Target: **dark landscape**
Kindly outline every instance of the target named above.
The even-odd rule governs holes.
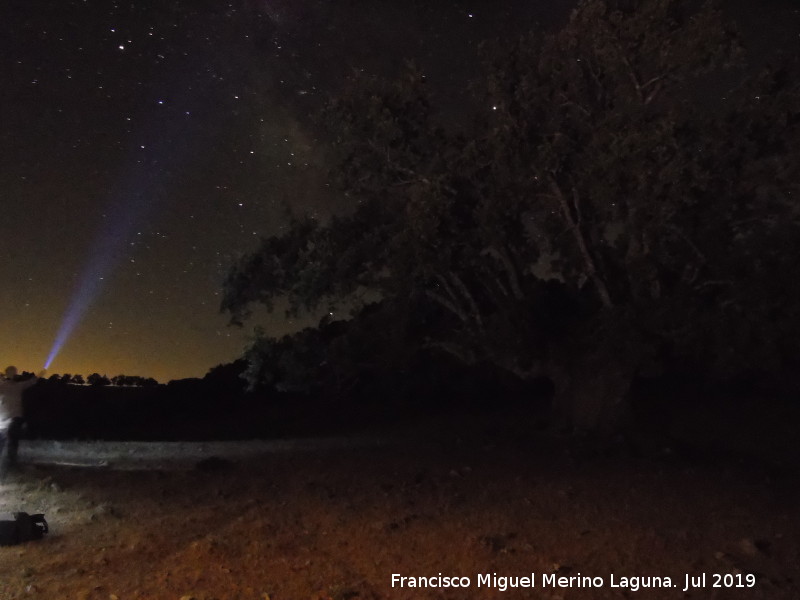
[[[89,3],[39,1],[0,8],[0,54],[9,74],[2,100],[0,199],[10,210],[1,224],[0,360],[17,365],[26,381],[45,357],[46,372],[24,395],[24,425],[18,461],[0,483],[0,513],[44,513],[51,528],[42,539],[0,548],[0,598],[235,600],[515,599],[800,599],[800,383],[800,37],[800,11],[792,1],[683,3],[676,0],[478,3],[302,1]]]

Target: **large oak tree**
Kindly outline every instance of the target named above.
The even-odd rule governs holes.
[[[800,98],[796,70],[775,67],[734,90],[715,89],[705,79],[740,59],[736,37],[710,3],[691,11],[679,0],[583,1],[560,32],[532,35],[487,51],[487,75],[476,87],[481,108],[472,123],[457,130],[439,124],[422,74],[412,69],[395,82],[355,77],[349,91],[332,102],[325,113],[338,163],[333,173],[344,191],[357,202],[353,212],[322,224],[304,216],[292,221],[282,235],[271,237],[233,268],[225,284],[223,307],[237,322],[247,317],[250,305],[288,298],[292,311],[311,310],[323,304],[352,304],[366,293],[416,308],[430,326],[415,342],[444,349],[466,361],[488,360],[522,375],[549,373],[557,383],[561,411],[580,428],[616,427],[625,414],[625,392],[636,372],[670,360],[690,362],[707,369],[776,368],[793,359],[800,319],[796,278],[800,245],[797,200],[800,162]]]

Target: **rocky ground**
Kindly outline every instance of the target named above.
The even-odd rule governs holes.
[[[44,540],[0,549],[0,599],[272,599],[468,599],[503,598],[604,600],[608,598],[786,600],[800,599],[800,485],[791,465],[728,458],[725,462],[704,454],[636,457],[615,448],[599,452],[543,436],[464,434],[433,435],[429,433],[383,440],[365,439],[273,443],[113,445],[34,443],[23,448],[24,467],[1,484],[0,511],[44,512],[52,529]],[[416,588],[392,586],[392,574],[404,577],[466,577],[463,588]],[[502,578],[479,585],[479,574],[531,578],[535,587],[502,589]],[[543,576],[555,574],[574,587],[561,587]],[[706,587],[684,590],[686,577]],[[718,583],[744,587],[712,587]]]

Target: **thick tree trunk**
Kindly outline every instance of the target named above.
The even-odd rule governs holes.
[[[625,430],[630,420],[630,405],[628,397],[632,380],[622,377],[588,377],[579,375],[567,378],[555,376],[555,393],[551,423],[554,429],[580,435],[589,434],[604,438],[611,438]]]

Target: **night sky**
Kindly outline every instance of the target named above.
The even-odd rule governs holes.
[[[203,375],[213,366],[239,357],[250,329],[231,328],[219,310],[221,282],[235,257],[254,248],[258,237],[279,232],[287,207],[324,216],[346,208],[346,201],[327,186],[324,147],[316,141],[311,117],[328,93],[334,93],[352,68],[391,75],[410,56],[422,67],[443,105],[456,108],[468,101],[465,83],[477,72],[476,47],[481,39],[518,33],[541,23],[548,27],[563,18],[572,2],[457,2],[318,0],[255,0],[213,1],[11,0],[0,7],[0,259],[0,362],[35,372],[43,366],[65,315],[79,290],[86,290],[85,312],[51,366],[50,372],[142,375],[162,380]],[[797,50],[798,16],[792,2],[775,2],[737,11],[755,28],[750,40],[759,53],[784,43]],[[277,336],[300,327],[278,313],[259,317],[268,332]]]

